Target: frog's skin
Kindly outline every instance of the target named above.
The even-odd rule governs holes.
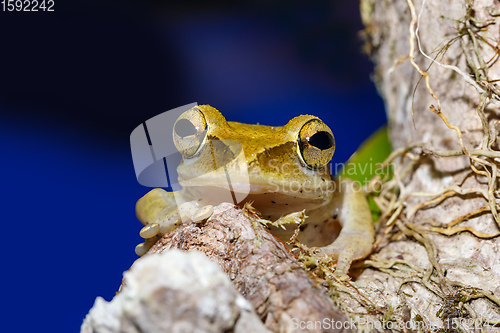
[[[140,234],[147,240],[136,248],[137,255],[143,255],[158,238],[187,220],[197,221],[211,215],[210,205],[220,204],[221,196],[230,179],[233,193],[250,191],[244,202],[251,202],[263,218],[274,221],[285,215],[304,210],[307,217],[299,232],[298,240],[306,245],[318,247],[318,253],[332,256],[337,259],[336,275],[345,278],[352,261],[366,257],[371,252],[374,239],[374,229],[368,203],[362,191],[353,188],[354,182],[344,178],[340,180],[331,177],[328,164],[336,147],[331,129],[315,116],[303,115],[293,118],[285,126],[276,127],[228,122],[219,111],[206,104],[192,108],[181,115],[174,126],[174,142],[184,158],[178,168],[179,182],[183,188],[176,192],[167,192],[161,189],[153,189],[137,202],[136,213],[139,220],[145,225]],[[276,236],[285,241],[291,237],[297,226],[292,225],[285,230],[276,227],[271,230]],[[342,228],[337,238],[339,222]],[[241,148],[244,153],[236,157]]]

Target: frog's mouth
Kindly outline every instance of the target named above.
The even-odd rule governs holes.
[[[238,179],[238,177],[220,177],[216,178],[208,177],[198,177],[195,179],[179,182],[183,188],[189,188],[203,197],[214,197],[224,192],[230,193],[233,196],[242,200],[247,197],[266,196],[275,198],[281,201],[287,201],[292,202],[296,200],[306,201],[321,202],[331,197],[334,191],[333,182],[323,182],[316,184],[312,179],[310,183],[301,183],[290,181],[280,181],[265,182],[257,178]]]
[[[190,188],[192,192],[204,198],[210,197],[218,193],[230,192],[239,201],[248,196],[252,196],[265,195],[277,198],[281,201],[289,200],[292,203],[295,199],[305,201],[324,201],[331,197],[334,191],[334,184],[329,177],[309,171],[302,177],[297,177],[293,174],[277,175],[276,172],[270,174],[258,168],[249,166],[244,162],[237,163],[233,161],[235,163],[230,163],[209,172],[194,174],[193,166],[189,167],[185,164],[182,168],[178,168],[179,180],[180,185],[185,189]],[[221,195],[225,197],[228,195]]]
[[[222,202],[229,202],[240,206],[248,202],[261,213],[263,218],[270,219],[277,219],[281,216],[304,209],[315,209],[329,202],[333,193],[315,191],[315,192],[286,191],[282,189],[278,190],[274,187],[267,184],[251,184],[231,183],[230,186],[222,186],[221,182],[217,182],[210,185],[208,184],[185,187],[188,196],[195,200],[202,200],[204,204],[209,204],[216,205]]]

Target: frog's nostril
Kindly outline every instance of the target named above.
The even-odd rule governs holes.
[[[193,124],[192,122],[186,119],[179,119],[176,123],[174,129],[175,133],[180,137],[183,138],[191,135],[195,135],[197,133],[197,129]]]
[[[311,137],[307,138],[307,140],[309,144],[322,150],[328,149],[334,146],[334,141],[333,136],[329,133],[325,131],[321,131],[316,133]]]

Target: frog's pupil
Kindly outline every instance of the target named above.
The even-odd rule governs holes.
[[[176,122],[175,127],[174,129],[176,134],[182,138],[192,135],[196,135],[197,131],[196,127],[192,124],[192,122],[186,119],[181,119]]]
[[[334,143],[333,138],[331,134],[325,131],[321,131],[316,133],[311,137],[307,138],[309,144],[322,150],[328,149],[332,147]]]

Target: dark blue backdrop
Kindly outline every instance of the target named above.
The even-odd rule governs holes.
[[[236,5],[228,1],[186,2],[181,6],[162,1],[75,0],[70,3],[55,0],[54,13],[0,12],[0,97],[1,201],[3,233],[2,295],[8,312],[2,324],[6,332],[31,332],[48,329],[53,332],[75,332],[98,295],[110,301],[120,284],[122,272],[136,259],[134,248],[141,240],[138,234],[141,226],[134,216],[135,201],[148,191],[136,182],[129,147],[129,133],[143,121],[166,110],[195,101],[217,107],[229,120],[282,126],[293,116],[306,113],[317,115],[330,125],[336,137],[337,147],[334,162],[344,162],[363,140],[386,121],[382,102],[369,78],[372,68],[367,58],[360,54],[361,42],[357,35],[361,25],[356,2],[336,1],[244,1]]]

